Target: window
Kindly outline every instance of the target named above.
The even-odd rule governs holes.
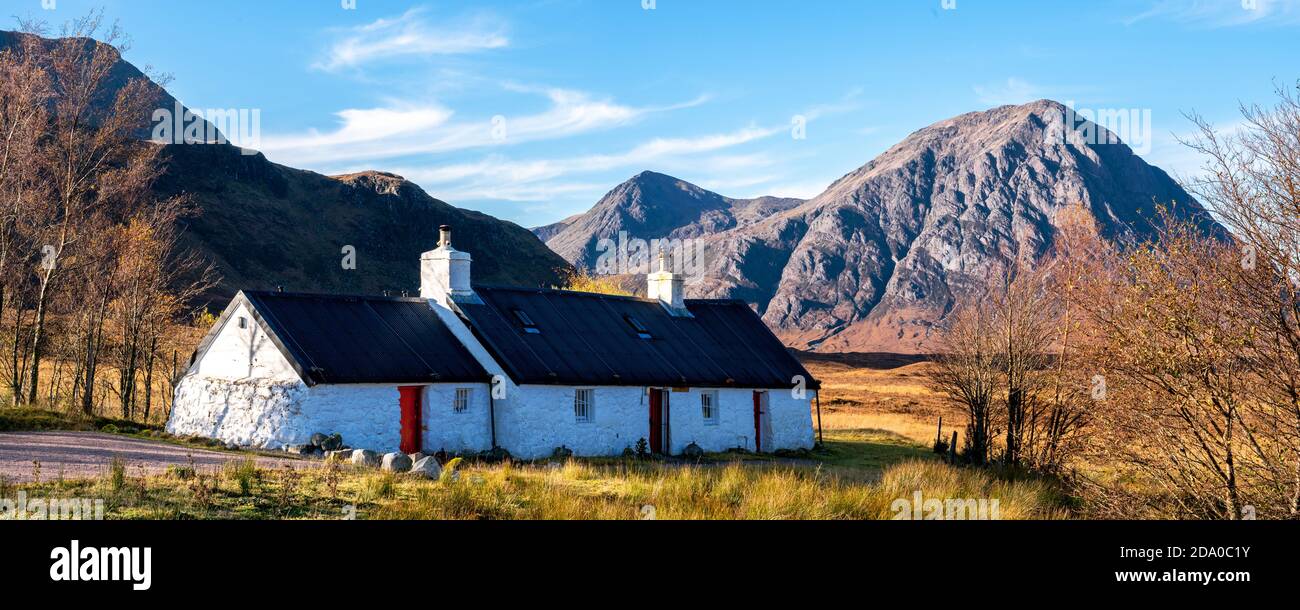
[[[535,323],[527,313],[520,309],[516,309],[512,312],[521,324],[526,332],[530,334],[541,334],[540,330]]]
[[[238,329],[248,329],[248,321],[246,317],[240,316],[238,319]]]
[[[589,423],[594,421],[594,389],[579,389],[575,391],[574,406],[575,418],[578,423]]]
[[[705,392],[701,394],[701,406],[703,419],[706,425],[718,425],[719,419],[718,396],[716,392]]]
[[[468,413],[471,394],[471,389],[465,388],[458,388],[455,392],[455,396],[453,406],[454,413],[459,414]]]
[[[626,322],[635,330],[639,338],[646,340],[649,340],[653,338],[652,334],[649,331],[638,319],[629,315],[625,317]]]

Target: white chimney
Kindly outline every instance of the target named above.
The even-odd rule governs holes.
[[[684,303],[684,278],[680,275],[668,271],[666,255],[661,251],[659,256],[660,260],[660,268],[658,272],[648,274],[648,294],[650,299],[658,300],[674,317],[692,317]]]
[[[421,256],[421,298],[434,300],[444,303],[448,302],[450,298],[470,296],[474,294],[471,287],[471,270],[472,258],[469,253],[458,251],[451,246],[451,227],[443,224],[440,228],[439,248],[425,253]]]

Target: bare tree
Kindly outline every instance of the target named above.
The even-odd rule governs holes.
[[[968,417],[964,453],[967,460],[978,465],[984,464],[989,460],[992,438],[997,432],[997,426],[994,399],[998,388],[997,347],[994,337],[995,320],[986,309],[975,303],[960,307],[951,317],[941,336],[940,348],[931,377],[935,389],[964,407]]]

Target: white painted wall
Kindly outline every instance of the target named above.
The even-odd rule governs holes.
[[[227,320],[197,367],[197,375],[208,378],[232,380],[255,379],[289,382],[301,380],[288,361],[258,324],[246,307],[241,303]],[[246,328],[241,329],[238,322],[242,317],[246,322]]]
[[[528,459],[547,457],[558,447],[566,446],[579,455],[592,456],[617,455],[643,438],[649,439],[649,397],[647,388],[595,387],[594,422],[578,423],[574,411],[575,387],[521,386],[516,395],[497,403],[499,443],[517,457]],[[672,454],[680,454],[692,441],[708,452],[720,452],[739,447],[755,451],[755,432],[753,412],[753,391],[746,389],[692,389],[688,392],[670,393],[670,446]],[[808,398],[797,399],[786,389],[769,391],[772,434],[769,450],[812,448],[814,439]],[[699,396],[704,392],[717,392],[719,415],[716,425],[705,422]]]
[[[166,429],[170,434],[206,437],[248,446],[277,450],[287,444],[301,444],[300,439],[313,433],[303,428],[307,422],[302,408],[309,389],[302,382],[279,382],[271,380],[234,380],[188,375],[176,386],[173,408]]]
[[[431,454],[443,449],[449,453],[466,453],[492,449],[489,395],[488,384],[441,384],[426,387],[423,397],[423,411],[424,425],[423,442],[424,452]],[[454,413],[454,400],[457,388],[471,389],[468,410],[464,413]]]

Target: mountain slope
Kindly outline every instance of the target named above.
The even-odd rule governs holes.
[[[436,247],[438,225],[453,224],[455,245],[474,254],[474,281],[548,287],[559,283],[569,266],[526,229],[477,212],[456,208],[432,197],[412,183],[394,175],[377,172],[331,177],[274,164],[260,154],[245,155],[229,144],[164,145],[164,171],[154,186],[159,196],[188,195],[196,208],[196,215],[183,220],[185,243],[214,263],[223,280],[213,296],[228,297],[241,288],[363,293],[418,291],[419,255]],[[107,45],[87,39],[83,42],[116,58],[100,103],[109,104],[117,90],[132,79],[148,77]],[[0,48],[49,55],[58,41],[0,31]],[[166,90],[149,80],[159,107],[173,112],[178,102]],[[355,247],[356,269],[343,269],[344,246]],[[141,117],[140,138],[147,139],[153,132],[149,117]]]
[[[617,239],[620,232],[626,232],[628,237],[646,240],[697,238],[751,225],[774,212],[794,208],[802,200],[765,197],[756,199],[730,199],[678,179],[654,172],[643,172],[615,188],[589,211],[554,224],[533,229],[534,234],[545,240],[548,246],[577,267],[591,269],[599,256],[597,245],[601,239]]]
[[[1144,162],[1122,143],[1100,144],[1085,142],[1072,130],[1069,138],[1049,136],[1066,107],[1046,100],[1022,106],[1010,106],[959,116],[918,131],[865,166],[832,184],[825,193],[796,208],[732,234],[713,236],[714,255],[709,270],[692,288],[698,296],[741,296],[757,303],[764,318],[792,346],[827,351],[878,351],[923,352],[931,347],[935,326],[962,298],[975,296],[1015,260],[1035,260],[1047,252],[1057,231],[1053,221],[1060,209],[1077,202],[1091,211],[1104,234],[1111,238],[1146,236],[1159,204],[1171,205],[1176,215],[1204,219],[1204,210],[1166,173]]]
[[[1207,218],[1198,204],[1164,172],[1144,162],[1122,143],[1095,144],[1059,129],[1066,108],[1057,102],[1045,101],[966,114],[924,128],[808,201],[737,202],[666,176],[645,173],[615,189],[588,213],[541,230],[552,232],[547,244],[576,265],[590,268],[596,241],[626,230],[645,239],[664,236],[701,237],[706,249],[704,270],[688,279],[688,295],[697,298],[739,298],[751,303],[789,346],[820,351],[880,351],[914,353],[932,351],[935,328],[961,299],[977,296],[1015,260],[1036,260],[1049,250],[1056,232],[1055,217],[1062,208],[1078,202],[1091,211],[1103,233],[1113,239],[1148,236],[1158,205],[1171,205],[1175,216]]]
[[[363,294],[419,292],[419,255],[436,246],[438,225],[453,225],[455,246],[473,254],[475,282],[530,286],[555,286],[568,264],[522,227],[476,212],[456,208],[434,198],[401,177],[376,171],[333,177],[273,164],[260,155],[244,155],[232,145],[171,145],[165,150],[166,171],[155,187],[160,195],[188,194],[201,210],[199,215],[185,220],[187,242],[215,263],[224,277],[221,294],[228,297],[240,289],[276,289]],[[355,248],[355,269],[344,269],[344,246]]]

